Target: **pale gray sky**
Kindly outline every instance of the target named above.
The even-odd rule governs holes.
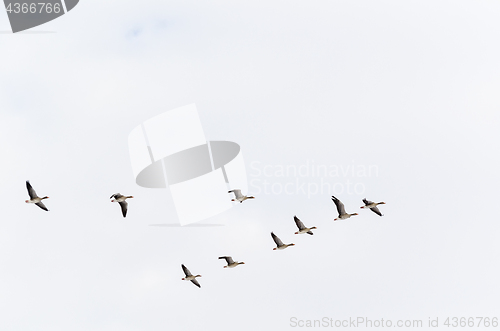
[[[48,34],[0,34],[0,170],[0,201],[2,205],[0,228],[0,329],[20,331],[115,330],[290,330],[290,317],[301,319],[365,317],[388,320],[422,319],[425,325],[429,317],[499,317],[498,212],[500,113],[500,4],[496,1],[163,1],[83,0],[70,13],[31,31],[56,31]],[[206,221],[223,227],[161,227],[149,225],[178,222],[169,190],[144,189],[135,184],[128,153],[127,136],[134,127],[161,112],[195,102],[208,139],[234,141],[241,145],[249,176],[250,193],[258,197]],[[340,168],[376,166],[378,172],[367,177],[354,174],[321,177],[266,174],[262,171],[309,164]],[[347,187],[348,181],[364,192],[321,192],[265,193],[264,179],[278,187],[327,184]],[[30,180],[37,193],[50,196],[46,203],[49,213],[26,203],[25,180]],[[126,220],[107,198],[116,192],[133,195]],[[345,203],[347,211],[361,214],[347,221],[333,223],[337,214],[330,197],[333,193]],[[359,209],[362,198],[388,203],[381,207],[384,217]],[[314,236],[295,235],[294,214],[316,229]],[[181,262],[194,273],[202,274],[200,289],[182,280]],[[270,231],[296,246],[275,252]],[[223,269],[222,254],[247,263],[231,270]],[[11,30],[5,11],[0,11],[0,31]]]

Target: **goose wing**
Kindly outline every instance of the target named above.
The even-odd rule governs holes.
[[[234,193],[236,198],[242,198],[243,196],[240,189],[235,189],[228,192],[229,193],[233,192]]]
[[[294,220],[296,224],[299,229],[300,230],[306,229],[305,228],[305,227],[303,223],[295,216],[294,215]]]
[[[42,203],[44,202],[42,202],[35,203],[37,206],[46,211],[48,211],[47,207]]]
[[[231,256],[221,256],[223,257],[219,257],[219,259],[225,259],[228,265],[234,263],[234,262]]]
[[[271,231],[271,235],[274,241],[278,247],[281,246],[283,246],[283,242],[272,232]]]
[[[114,194],[110,197],[110,199],[113,198],[117,199],[121,197],[122,197],[124,196],[119,193],[116,193]]]
[[[128,207],[128,203],[126,201],[122,201],[120,202],[119,203],[119,204],[121,208],[123,217],[126,217]]]
[[[30,183],[28,182],[30,181],[26,181],[26,185],[30,199],[33,199],[38,197],[35,191],[32,187]]]
[[[333,196],[332,195],[332,200],[335,204],[337,208],[339,215],[343,215],[346,214],[345,210],[344,205],[340,200]]]
[[[192,275],[188,268],[186,267],[182,264],[181,266],[186,276],[187,277],[192,276]]]
[[[190,281],[198,287],[201,288],[201,286],[197,280],[195,279],[193,279]]]
[[[371,210],[375,213],[380,216],[383,216],[381,212],[380,211],[377,206],[373,207],[369,209]]]
[[[365,198],[362,200],[365,204],[365,205],[369,205],[374,203],[373,202],[368,200]]]

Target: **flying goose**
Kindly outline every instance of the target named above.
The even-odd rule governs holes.
[[[125,200],[129,198],[133,198],[133,196],[124,196],[119,193],[118,193],[111,195],[110,199],[112,199],[111,202],[117,202],[120,204],[123,216],[124,217],[126,217],[127,212],[127,208],[128,204]]]
[[[246,196],[242,194],[240,189],[236,189],[228,191],[228,193],[232,193],[233,192],[235,196],[235,199],[230,200],[232,201],[238,201],[241,203],[246,200],[249,199],[254,199],[254,197],[252,196]]]
[[[294,219],[296,224],[299,229],[299,231],[294,233],[297,234],[301,234],[306,233],[312,235],[313,235],[312,229],[316,229],[316,227],[306,228],[302,222],[295,216],[294,215]]]
[[[246,264],[243,262],[237,262],[233,261],[232,257],[230,256],[221,256],[223,257],[219,257],[219,259],[225,259],[227,263],[227,265],[223,267],[226,268],[233,268],[239,265],[240,264]]]
[[[198,287],[201,288],[201,286],[197,280],[196,279],[197,277],[201,277],[201,275],[192,275],[188,268],[181,264],[181,266],[184,272],[186,277],[181,279],[183,280],[190,281]]]
[[[283,242],[272,232],[271,231],[271,235],[273,239],[277,246],[278,247],[273,248],[273,250],[282,250],[290,246],[294,246],[296,244],[290,243],[292,244],[283,244]]]
[[[35,191],[32,187],[28,180],[27,182],[26,180],[26,184],[29,196],[30,196],[30,200],[27,200],[24,202],[29,203],[33,203],[35,204],[42,209],[46,211],[48,211],[47,207],[43,204],[42,200],[45,199],[49,198],[48,196],[42,197],[38,197]]]
[[[383,215],[378,208],[377,205],[384,204],[386,203],[384,202],[380,202],[376,203],[371,201],[366,200],[366,198],[365,198],[362,200],[365,204],[366,205],[359,208],[363,209],[367,209],[367,208],[371,210],[375,213],[380,216],[384,216]]]
[[[334,221],[339,220],[344,220],[349,218],[352,216],[358,215],[357,213],[349,214],[348,215],[345,211],[344,205],[340,200],[333,196],[332,195],[332,200],[335,204],[337,208],[339,215]]]

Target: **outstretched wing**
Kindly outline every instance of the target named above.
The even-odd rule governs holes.
[[[372,204],[373,202],[368,200],[365,198],[362,200],[365,204],[366,205]]]
[[[123,217],[126,217],[128,207],[128,203],[126,201],[122,201],[120,202],[119,203],[119,204],[121,208]]]
[[[110,198],[110,199],[113,198],[117,199],[123,196],[123,195],[120,194],[120,193],[117,193],[113,194]]]
[[[223,257],[219,257],[219,259],[225,259],[228,264],[228,265],[234,263],[234,262],[231,256],[221,256]]]
[[[30,199],[33,199],[38,197],[35,191],[32,187],[30,183],[28,182],[30,181],[26,181],[26,185]]]
[[[241,190],[239,189],[235,189],[227,192],[229,193],[233,192],[234,193],[236,198],[239,199],[237,198],[241,198],[244,196],[241,194]]]
[[[271,235],[274,241],[278,247],[281,246],[283,246],[283,242],[272,232],[271,231]]]
[[[48,211],[47,207],[42,203],[44,202],[37,202],[39,203],[34,203],[42,209],[46,211]]]
[[[192,275],[188,268],[187,267],[186,268],[183,264],[181,265],[184,272],[186,276],[186,277],[191,276],[192,276]]]
[[[315,234],[311,231],[308,231],[307,234],[313,235]]]
[[[346,214],[345,210],[344,205],[340,200],[333,196],[332,195],[332,200],[335,204],[337,208],[339,215],[343,215]]]
[[[305,227],[303,223],[295,216],[294,215],[294,219],[296,224],[299,229],[300,230],[306,229],[305,228]]]
[[[371,210],[375,213],[380,216],[383,216],[381,212],[380,211],[377,206],[373,207],[369,209]]]
[[[195,279],[194,279],[190,281],[198,287],[201,288],[201,286],[197,280]]]

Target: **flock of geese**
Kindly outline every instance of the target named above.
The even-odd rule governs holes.
[[[29,181],[25,181],[30,199],[25,201],[27,203],[33,203],[45,211],[49,211],[42,201],[42,200],[50,198],[48,196],[40,197],[38,196]],[[114,193],[110,198],[112,202],[118,202],[121,208],[122,213],[123,217],[126,217],[128,206],[126,199],[134,197],[132,196],[125,196],[118,193]]]
[[[27,203],[32,203],[44,210],[49,211],[42,201],[42,200],[50,198],[47,196],[39,197],[31,185],[29,181],[26,181],[26,185],[30,199],[25,201]],[[337,198],[332,195],[332,200],[336,206],[339,215],[333,221],[350,219],[350,217],[358,215],[357,213],[348,214],[345,210],[344,204]],[[127,199],[134,197],[132,196],[126,196],[119,193],[115,193],[110,198],[112,202],[116,202],[120,205],[123,217],[126,217],[128,206]],[[306,234],[313,235],[312,229],[313,231],[317,227],[306,227],[300,219],[296,216],[293,217],[298,230],[295,234]],[[378,215],[383,216],[377,206],[380,205],[385,204],[385,202],[373,202],[366,199],[363,199],[364,206],[360,207],[362,209],[369,209]],[[202,275],[193,275],[187,267],[183,263],[181,266],[185,276],[182,280],[190,281],[198,287],[202,287],[196,279]],[[278,236],[271,232],[271,236],[277,246],[272,250],[282,250],[295,245],[294,243],[284,244]],[[238,201],[241,203],[248,199],[254,199],[253,196],[244,196],[239,189],[235,189],[228,192],[229,193],[234,193],[235,198],[230,201]],[[227,264],[223,268],[233,268],[241,264],[246,264],[243,262],[234,261],[231,256],[222,256],[218,259],[224,259]]]

